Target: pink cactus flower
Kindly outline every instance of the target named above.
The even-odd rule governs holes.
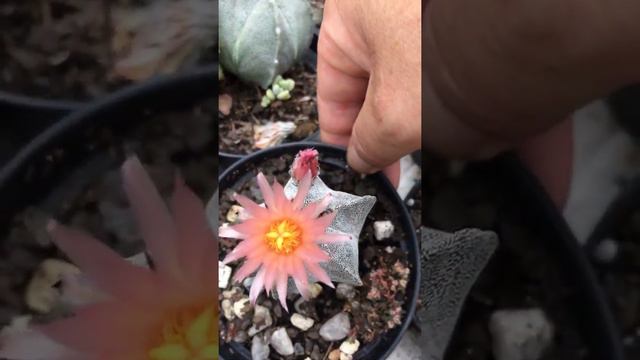
[[[317,150],[310,148],[309,149],[301,150],[296,156],[292,165],[291,172],[292,177],[297,181],[301,181],[307,172],[311,172],[312,179],[318,175],[319,169],[319,163],[318,158],[319,154]]]
[[[102,300],[75,308],[73,316],[42,325],[31,325],[19,331],[7,332],[0,338],[0,358],[44,360],[113,360],[218,359],[217,280],[217,244],[207,222],[202,202],[177,178],[170,211],[137,158],[131,158],[124,163],[122,170],[125,188],[140,230],[153,261],[153,270],[133,265],[122,258],[101,242],[86,234],[51,221],[48,228],[53,240],[85,274],[91,281],[93,286],[105,295]]]
[[[247,216],[241,224],[220,227],[219,235],[223,237],[234,238],[243,240],[223,259],[225,264],[244,258],[244,264],[235,272],[234,279],[240,281],[257,271],[250,290],[250,300],[254,304],[262,289],[266,290],[268,295],[275,286],[281,305],[288,310],[286,301],[288,278],[292,277],[298,290],[306,298],[310,297],[308,272],[319,281],[333,287],[331,280],[325,271],[319,264],[328,260],[328,255],[317,245],[324,243],[350,240],[348,235],[325,232],[334,219],[336,213],[331,213],[320,216],[327,208],[331,200],[329,196],[304,207],[304,200],[308,193],[312,182],[312,173],[308,170],[301,180],[296,196],[291,200],[286,197],[282,186],[276,180],[271,187],[262,173],[257,175],[257,182],[264,198],[266,207],[262,207],[246,197],[238,194],[234,195],[235,199],[247,211]]]

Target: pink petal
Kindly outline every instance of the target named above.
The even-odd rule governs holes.
[[[180,264],[187,279],[192,279],[197,276],[202,272],[202,267],[207,265],[204,260],[209,257],[218,257],[217,250],[217,246],[213,248],[214,254],[206,254],[202,252],[208,247],[207,244],[215,242],[213,232],[208,224],[204,207],[200,199],[186,186],[181,178],[177,177],[175,186],[175,190],[172,199],[172,207],[179,239],[177,246]]]
[[[234,226],[220,226],[218,231],[220,237],[231,238],[239,239],[243,239],[245,238],[245,234],[239,232],[232,227]]]
[[[254,202],[245,196],[240,194],[235,194],[234,197],[237,202],[252,216],[257,217],[266,216],[268,212],[266,209]]]
[[[47,228],[53,240],[60,249],[96,283],[97,287],[117,298],[138,302],[154,302],[154,295],[157,290],[157,284],[153,273],[146,269],[134,265],[126,261],[104,244],[82,232],[71,229],[51,221]]]
[[[298,190],[294,199],[292,205],[295,210],[299,210],[302,206],[310,188],[312,179],[311,176],[311,172],[307,171],[299,185]]]
[[[303,210],[304,215],[310,218],[317,218],[320,214],[326,210],[330,203],[332,199],[331,194],[328,194],[320,200],[313,203],[307,205]]]
[[[17,330],[12,330],[6,327],[0,337],[0,358],[26,360],[41,360],[45,359],[54,360],[86,360],[88,355],[77,352],[54,341],[43,333],[30,328]]]
[[[254,280],[250,289],[250,299],[251,303],[255,305],[257,298],[262,290],[264,286],[264,280],[265,272],[264,268],[261,268],[258,272]]]
[[[253,247],[249,240],[244,240],[239,243],[225,258],[222,262],[223,264],[227,264],[237,260],[248,255],[253,249]]]
[[[265,277],[264,286],[266,290],[267,294],[269,294],[273,288],[277,277],[280,271],[278,263],[270,262],[266,262],[263,268],[265,272]]]
[[[296,254],[301,258],[307,261],[312,262],[324,262],[329,260],[329,257],[326,252],[313,243],[304,244],[304,248],[300,249]]]
[[[334,288],[334,286],[324,269],[323,269],[316,263],[310,262],[306,262],[305,265],[308,271],[319,281],[333,288]]]
[[[318,218],[316,222],[316,226],[324,231],[334,220],[337,214],[336,212],[333,212],[322,216]]]
[[[132,209],[135,215],[141,234],[154,261],[155,267],[159,273],[172,277],[180,277],[180,270],[178,261],[175,241],[177,233],[173,220],[164,201],[158,192],[154,184],[137,157],[132,157],[127,160],[122,167],[124,186]]]
[[[247,259],[241,267],[239,268],[234,276],[234,279],[239,282],[243,280],[248,276],[257,270],[262,263],[261,259],[257,258]]]
[[[304,265],[300,259],[295,259],[289,264],[289,268],[287,272],[291,275],[295,283],[296,287],[302,296],[306,299],[310,299],[310,292],[308,278]]]
[[[82,352],[96,353],[107,352],[121,352],[131,348],[139,348],[142,344],[146,344],[150,341],[163,314],[152,306],[147,306],[143,308],[133,307],[121,302],[106,302],[77,309],[74,316],[36,327],[35,329],[43,332],[46,336],[63,345]]]
[[[281,272],[278,274],[277,283],[277,291],[279,300],[283,308],[288,312],[288,307],[286,302],[287,298],[287,293],[288,277],[286,272]]]
[[[274,180],[273,187],[274,200],[275,204],[275,208],[280,212],[284,212],[289,207],[290,203],[289,199],[284,195],[284,189],[280,183]]]
[[[266,205],[269,209],[273,209],[275,205],[274,198],[273,190],[269,185],[266,178],[261,171],[257,176],[257,182],[260,189]]]

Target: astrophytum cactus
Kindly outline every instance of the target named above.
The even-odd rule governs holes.
[[[314,26],[309,3],[305,0],[219,0],[219,33],[220,61],[225,70],[234,74],[244,81],[259,85],[266,89],[273,83],[276,76],[282,74],[298,61],[310,45]]]

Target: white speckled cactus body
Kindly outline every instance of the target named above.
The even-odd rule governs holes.
[[[244,81],[262,86],[265,89],[271,85],[276,77],[289,69],[304,53],[309,47],[313,33],[314,24],[312,18],[310,6],[306,0],[219,0],[219,21],[220,25],[219,34],[220,60],[225,70],[234,74]]]

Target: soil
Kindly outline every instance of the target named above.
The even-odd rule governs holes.
[[[260,87],[248,85],[240,81],[231,74],[225,73],[225,80],[220,82],[220,94],[230,95],[232,99],[232,105],[229,116],[219,112],[220,121],[219,144],[220,151],[232,154],[248,154],[257,150],[254,146],[254,126],[277,121],[293,122],[296,126],[296,130],[285,141],[303,140],[318,129],[318,118],[316,100],[316,76],[314,72],[300,65],[282,75],[286,78],[292,78],[296,84],[292,94],[292,98],[286,101],[274,101],[268,108],[262,108],[260,104],[264,92]]]
[[[134,0],[3,0],[0,7],[0,89],[13,93],[54,99],[77,100],[89,100],[111,92],[127,84],[127,81],[115,75],[113,71],[115,54],[112,48],[114,15],[113,8],[118,7],[129,9],[149,3],[149,1]]]
[[[307,356],[314,360],[326,359],[329,353],[339,347],[342,341],[328,342],[319,337],[318,330],[325,321],[341,311],[345,311],[351,315],[351,336],[356,337],[361,342],[360,350],[379,336],[399,324],[404,315],[402,309],[408,269],[406,254],[399,246],[404,234],[401,228],[398,215],[389,199],[377,193],[375,183],[369,178],[362,178],[353,172],[340,169],[329,169],[327,165],[321,163],[321,176],[327,185],[335,190],[348,192],[358,195],[378,195],[377,202],[368,216],[360,237],[360,275],[363,280],[364,286],[353,288],[356,295],[352,298],[337,296],[335,290],[325,286],[318,297],[302,303],[299,307],[292,306],[299,300],[299,295],[288,297],[291,314],[286,313],[277,301],[266,297],[263,291],[256,303],[267,307],[273,314],[273,325],[264,331],[268,336],[279,326],[285,327],[292,341],[300,351],[293,356],[287,357],[282,356],[272,349],[269,359],[305,359]],[[224,317],[220,316],[220,326],[221,338],[225,342],[233,341],[243,343],[250,350],[251,340],[246,331],[252,324],[252,311],[243,318],[236,318],[230,321]],[[239,183],[232,189],[221,189],[220,222],[226,222],[225,216],[230,207],[236,203],[232,200],[233,192],[243,194],[259,202],[262,200],[254,175]],[[261,164],[259,168],[270,180],[274,176],[283,185],[289,178],[287,171],[293,157],[285,156]],[[375,240],[372,223],[377,220],[391,220],[396,230],[391,238],[381,241]],[[290,315],[299,310],[315,320],[315,325],[306,332],[301,332],[290,324]],[[236,245],[236,240],[220,238],[220,257],[223,258]],[[232,302],[249,294],[243,284],[230,284],[226,290],[233,289],[239,294],[231,296]],[[223,292],[219,298],[230,298]],[[231,263],[234,268],[241,264]],[[257,169],[252,174],[257,175]],[[354,358],[359,358],[357,352]]]
[[[57,306],[47,313],[39,313],[29,308],[24,299],[26,288],[37,266],[47,258],[66,259],[51,242],[45,230],[45,223],[51,217],[89,232],[97,238],[104,241],[122,255],[127,257],[143,252],[143,244],[137,233],[121,183],[119,168],[127,155],[133,153],[139,156],[163,195],[167,196],[171,193],[176,169],[180,170],[187,183],[200,197],[204,202],[208,202],[217,186],[217,158],[211,155],[215,149],[216,133],[215,100],[211,99],[188,109],[151,115],[148,120],[127,129],[113,127],[96,129],[91,142],[95,157],[83,155],[91,160],[68,175],[68,179],[48,191],[48,197],[14,216],[9,229],[1,235],[0,256],[3,260],[0,264],[0,327],[7,325],[17,315],[32,315],[37,322],[59,317],[65,310]]]
[[[608,297],[609,303],[619,326],[619,331],[623,337],[623,342],[626,359],[633,359],[640,358],[640,207],[617,218],[610,231],[610,236],[608,240],[616,243],[618,247],[617,256],[610,262],[595,262],[595,266],[602,285]]]
[[[500,247],[472,289],[451,342],[445,360],[493,360],[491,335],[488,329],[489,318],[494,311],[508,309],[542,308],[555,327],[555,339],[542,360],[563,359],[583,359],[587,355],[585,344],[579,333],[579,328],[567,305],[572,286],[561,279],[557,265],[539,244],[543,242],[541,235],[521,222],[522,213],[519,207],[501,187],[495,173],[473,166],[463,167],[459,164],[442,161],[429,155],[422,165],[429,169],[423,181],[425,226],[450,232],[471,227],[496,231],[500,239]]]

